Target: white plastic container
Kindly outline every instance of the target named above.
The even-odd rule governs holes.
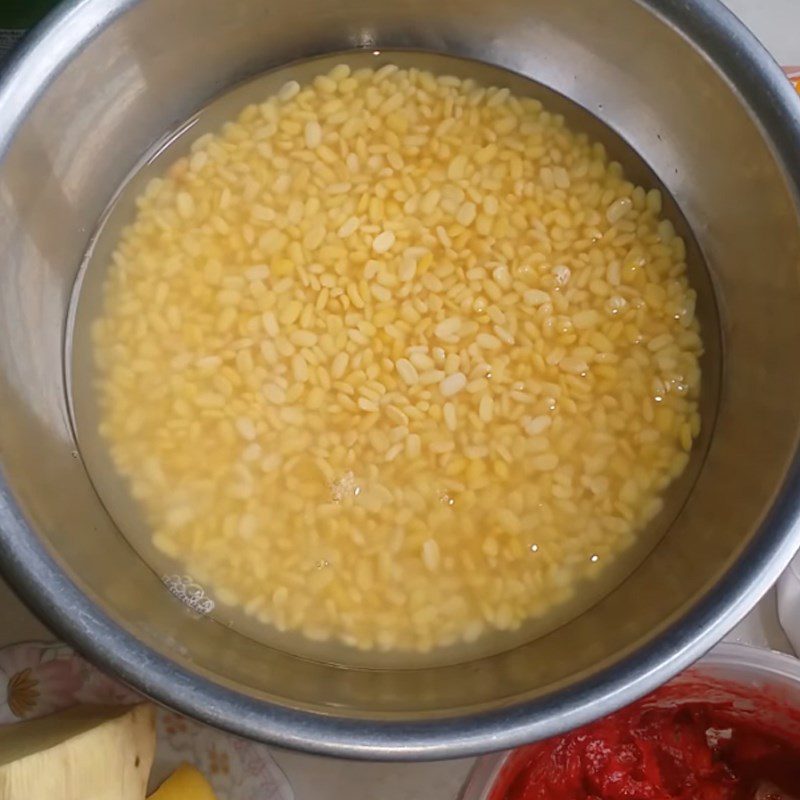
[[[666,685],[672,689],[668,700],[663,698],[663,689],[658,692],[658,704],[697,702],[730,703],[744,710],[754,718],[786,731],[787,735],[800,737],[800,659],[782,653],[746,645],[725,643],[718,646],[691,668]],[[493,788],[512,751],[504,751],[479,758],[459,796],[460,800],[489,800]],[[775,702],[757,702],[766,697]]]
[[[800,652],[800,556],[796,556],[779,580],[776,587],[778,615],[781,626],[796,652]],[[797,72],[798,85],[800,88],[800,68]]]

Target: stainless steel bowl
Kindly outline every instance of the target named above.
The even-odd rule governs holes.
[[[489,4],[472,0],[291,0],[83,0],[65,5],[31,37],[0,83],[0,446],[0,557],[4,574],[51,627],[96,662],[156,699],[214,725],[290,747],[369,758],[440,758],[505,748],[583,723],[640,696],[696,659],[752,606],[785,566],[798,545],[798,428],[800,424],[800,103],[769,56],[732,15],[714,0],[499,0]],[[413,670],[348,669],[271,649],[207,617],[194,618],[129,546],[95,494],[74,440],[67,407],[63,364],[65,320],[74,278],[101,213],[130,169],[152,143],[220,90],[272,66],[319,53],[364,48],[416,48],[480,59],[532,77],[594,113],[637,149],[676,199],[704,255],[719,308],[721,352],[708,361],[707,375],[722,367],[714,432],[661,542],[629,579],[590,611],[548,635],[499,655],[453,666]]]

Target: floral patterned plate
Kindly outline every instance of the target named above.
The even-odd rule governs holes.
[[[230,735],[161,708],[157,707],[158,746],[151,776],[151,790],[181,763],[188,762],[199,768],[210,781],[221,800],[294,800],[291,788],[266,746]],[[11,645],[0,650],[0,725],[12,724],[25,719],[31,719],[81,703],[98,704],[122,704],[140,701],[140,696],[92,667],[67,646],[60,644],[31,642]]]

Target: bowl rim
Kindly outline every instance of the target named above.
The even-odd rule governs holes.
[[[649,643],[602,671],[549,695],[502,708],[423,720],[361,720],[297,709],[251,697],[157,652],[127,631],[83,592],[47,545],[27,523],[0,468],[0,570],[21,597],[58,634],[96,664],[119,677],[149,697],[197,719],[239,735],[295,749],[350,758],[394,760],[435,760],[502,750],[572,729],[640,698],[691,664],[731,629],[764,594],[787,565],[800,544],[800,455],[797,450],[771,507],[749,544],[718,582],[696,604]],[[800,101],[773,58],[735,16],[717,0],[633,0],[696,45],[732,85],[752,111],[757,124],[782,167],[789,191],[800,209]],[[72,0],[51,13],[25,40],[7,65],[0,83],[0,161],[4,157],[16,132],[42,90],[75,54],[116,18],[135,6],[138,0]]]

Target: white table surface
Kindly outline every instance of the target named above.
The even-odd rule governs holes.
[[[277,750],[273,753],[292,785],[297,800],[454,800],[472,764],[471,759],[447,762],[400,764],[367,763],[330,759]],[[751,28],[782,65],[800,65],[800,0],[723,0],[727,5]],[[778,623],[774,591],[771,591],[727,639],[792,652]],[[37,639],[52,639],[51,634],[19,601],[4,583],[0,580],[0,644]]]

